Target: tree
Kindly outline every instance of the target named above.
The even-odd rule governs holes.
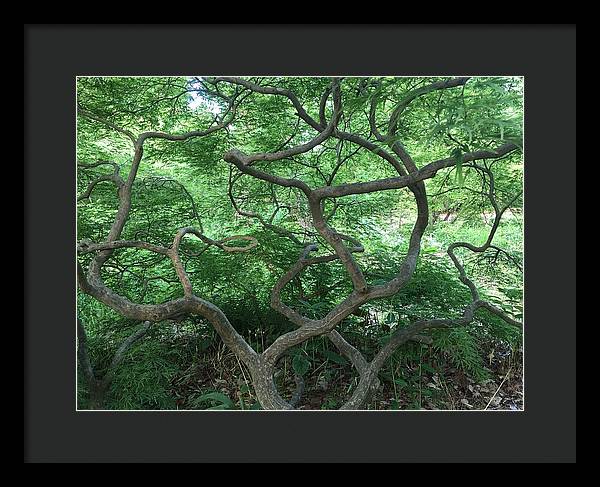
[[[503,215],[521,204],[521,180],[511,176],[521,154],[521,80],[506,78],[198,78],[80,78],[78,95],[80,195],[77,200],[86,206],[100,183],[107,182],[116,186],[117,210],[107,235],[81,239],[77,244],[79,289],[130,320],[153,323],[194,315],[206,319],[249,371],[256,395],[263,409],[292,409],[302,393],[301,364],[295,363],[298,388],[290,401],[278,391],[274,378],[285,353],[315,337],[326,336],[357,371],[360,380],[341,409],[362,409],[379,386],[378,372],[394,352],[409,341],[429,342],[431,330],[467,327],[479,311],[490,313],[517,328],[522,325],[509,313],[484,298],[466,270],[461,253],[515,257],[493,243]],[[187,224],[174,231],[170,244],[146,238],[122,238],[135,206],[136,182],[149,145],[150,158],[169,159],[173,162],[212,159],[219,151],[229,167],[225,171],[215,164],[210,170],[215,181],[226,179],[227,190],[219,196],[242,219],[254,222],[281,244],[295,249],[297,257],[279,276],[270,292],[270,306],[294,325],[259,352],[237,331],[221,308],[197,292],[202,283],[190,275],[189,268],[200,255],[212,248],[237,256],[260,248],[260,239],[247,233],[215,238],[208,234],[187,181],[171,178],[145,177],[143,195],[151,194],[152,188],[169,185],[181,198],[193,225]],[[448,212],[460,202],[461,210],[491,208],[491,227],[482,245],[456,241],[447,247],[447,254],[471,298],[458,316],[417,319],[398,327],[370,360],[339,331],[343,322],[371,303],[397,295],[413,277],[422,248],[422,241],[431,219],[429,190],[447,199],[441,203]],[[401,192],[401,204],[415,211],[414,225],[395,275],[385,280],[370,280],[359,258],[366,247],[356,235],[366,230],[355,227],[354,235],[333,225],[349,202],[376,206],[380,203],[358,199]],[[105,283],[103,273],[120,248],[156,256],[149,267],[171,263],[181,293],[162,302],[145,303],[119,293]],[[345,297],[311,315],[284,297],[306,297],[302,279],[313,269],[333,263],[340,266],[341,287],[346,276],[351,282]],[[128,142],[133,152],[124,177],[115,156],[90,162],[85,159],[109,149],[118,151],[122,160],[129,149],[106,139],[116,135]],[[95,380],[87,357],[80,353],[81,365],[89,380]],[[317,286],[315,295],[327,296],[335,286]],[[473,200],[452,202],[451,194],[470,194]],[[398,202],[386,202],[388,209],[398,208]],[[179,216],[167,213],[164,218],[177,220]],[[112,172],[97,172],[111,166]]]

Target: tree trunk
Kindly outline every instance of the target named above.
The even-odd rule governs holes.
[[[106,402],[105,402],[107,387],[109,385],[97,380],[95,383],[89,384],[89,409],[96,410],[105,409]]]

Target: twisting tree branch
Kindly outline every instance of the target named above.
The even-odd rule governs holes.
[[[87,164],[83,163],[78,163],[78,166],[84,170],[91,169],[103,165],[112,165],[114,169],[112,174],[107,174],[98,176],[89,183],[87,188],[84,193],[83,193],[77,197],[77,201],[81,201],[90,197],[93,190],[97,184],[104,181],[113,182],[119,193],[125,184],[124,179],[119,175],[120,168],[116,163],[109,161],[98,161],[94,163]]]
[[[274,225],[257,213],[248,211],[241,209],[237,203],[233,194],[233,187],[237,179],[233,177],[233,173],[230,169],[228,188],[228,197],[234,209],[239,215],[255,219],[259,221],[263,227],[274,232],[279,235],[287,238],[297,245],[302,246],[303,244],[301,240],[296,237],[293,232],[279,226]]]

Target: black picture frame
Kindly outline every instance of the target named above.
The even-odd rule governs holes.
[[[24,26],[25,113],[25,287],[24,462],[562,462],[574,462],[576,457],[576,217],[576,124],[576,25],[52,25],[28,24]],[[142,75],[213,74],[240,75],[523,75],[525,81],[525,410],[521,412],[235,412],[76,412],[74,396],[75,348],[75,77],[79,75]]]

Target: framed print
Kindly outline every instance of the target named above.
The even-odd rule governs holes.
[[[25,25],[26,213],[26,302],[25,462],[573,462],[575,456],[575,26],[423,25],[241,25]],[[550,205],[559,187],[562,201]]]

